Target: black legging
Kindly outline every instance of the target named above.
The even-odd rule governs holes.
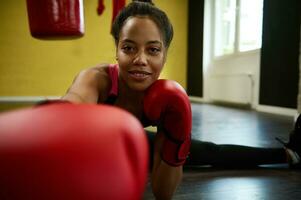
[[[185,165],[194,165],[192,166],[201,165],[209,165],[219,167],[254,167],[259,165],[268,164],[273,164],[286,163],[287,161],[286,151],[282,148],[267,148],[253,147],[237,145],[218,145],[211,142],[205,142],[197,140],[192,140],[190,152]],[[149,142],[151,158],[150,161],[152,161],[153,156],[153,146],[155,135],[155,133],[147,131],[148,142]]]

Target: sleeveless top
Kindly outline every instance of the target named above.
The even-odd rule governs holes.
[[[117,98],[118,94],[118,78],[119,68],[117,64],[110,64],[108,69],[110,80],[111,78],[111,89],[110,89],[108,97],[104,103],[107,104],[113,105],[115,102]]]
[[[111,80],[111,88],[109,92],[108,98],[105,100],[104,104],[114,105],[115,101],[117,100],[118,94],[118,78],[119,68],[118,64],[110,64],[108,70],[109,70],[108,73]],[[140,119],[141,122],[144,127],[151,125],[151,123],[146,117],[143,112],[142,119]]]

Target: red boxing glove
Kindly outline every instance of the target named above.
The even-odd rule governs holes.
[[[158,80],[149,87],[144,98],[144,111],[147,118],[154,124],[159,124],[159,128],[163,129],[166,136],[166,138],[163,144],[161,155],[162,159],[168,164],[174,166],[178,166],[183,165],[186,159],[189,152],[191,141],[192,116],[191,112],[191,108],[189,99],[185,91],[177,82],[168,80]]]
[[[139,121],[129,113],[114,107],[103,105],[92,105],[60,103],[19,110],[0,114],[0,199],[13,200],[66,200],[70,199],[75,200],[118,199],[137,200],[142,198],[147,178],[148,166],[148,145],[144,130]]]

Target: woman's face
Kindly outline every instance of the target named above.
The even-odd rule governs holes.
[[[142,91],[149,87],[150,85],[158,79],[165,62],[166,53],[166,49],[163,42],[162,34],[157,26],[154,21],[147,17],[131,17],[126,21],[121,30],[119,39],[117,47],[117,58],[120,69],[120,76],[130,89],[138,91]]]

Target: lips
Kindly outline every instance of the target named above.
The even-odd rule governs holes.
[[[142,80],[146,78],[150,75],[151,75],[151,73],[146,71],[138,70],[130,70],[132,71],[128,71],[131,77],[133,77],[133,78],[138,80]]]

